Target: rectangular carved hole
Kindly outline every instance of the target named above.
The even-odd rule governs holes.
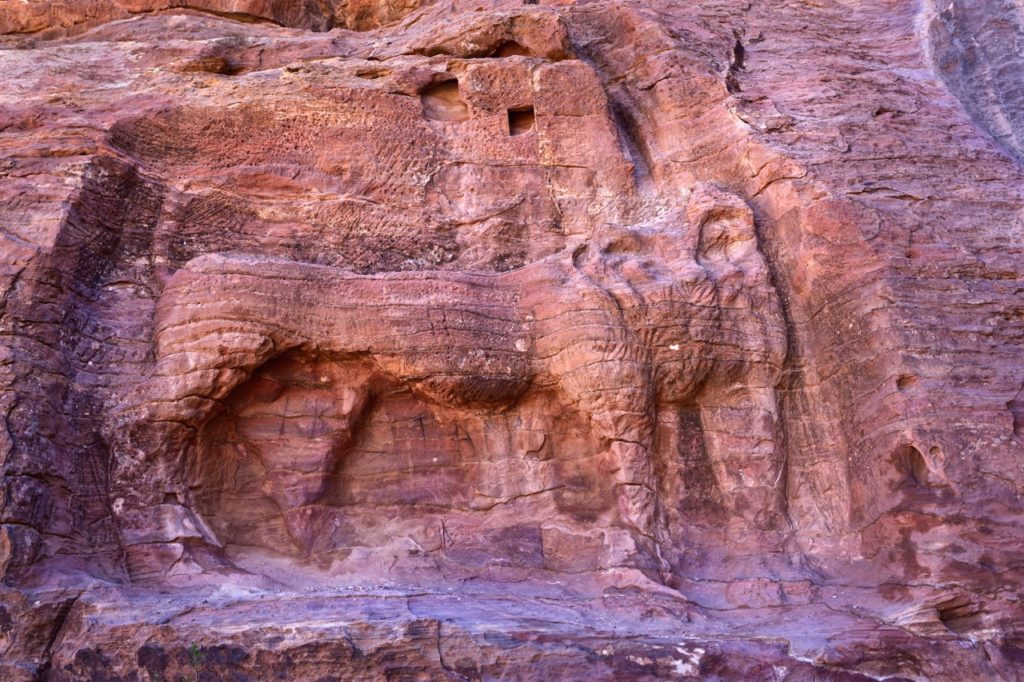
[[[517,136],[527,133],[533,129],[535,121],[535,116],[533,107],[522,107],[508,110],[508,114],[509,132],[511,136]]]

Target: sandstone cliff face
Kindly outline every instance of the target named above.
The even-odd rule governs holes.
[[[1020,6],[1011,2],[631,2],[155,0],[0,2],[0,415],[0,677],[13,680],[330,679],[1018,679],[1024,660],[1021,596],[1024,505],[1024,170],[1021,166]]]

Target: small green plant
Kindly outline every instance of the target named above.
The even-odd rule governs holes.
[[[190,662],[194,673],[193,678],[194,682],[198,682],[199,678],[199,671],[205,660],[206,654],[198,644],[194,642],[192,642],[188,650]]]

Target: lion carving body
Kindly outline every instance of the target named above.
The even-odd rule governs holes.
[[[590,243],[506,273],[471,274],[440,271],[360,275],[330,267],[235,255],[209,255],[194,259],[170,278],[156,307],[156,370],[141,390],[146,409],[142,421],[199,425],[209,418],[218,403],[263,364],[288,350],[301,349],[327,356],[368,356],[381,373],[407,383],[429,400],[483,410],[507,407],[532,386],[553,386],[589,418],[596,442],[611,464],[623,521],[647,536],[654,534],[657,483],[651,458],[656,411],[663,405],[695,404],[700,411],[707,449],[727,503],[746,519],[778,509],[782,466],[774,447],[776,412],[774,391],[785,352],[785,328],[763,258],[758,250],[751,211],[737,198],[712,186],[693,192],[681,229],[608,229]]]

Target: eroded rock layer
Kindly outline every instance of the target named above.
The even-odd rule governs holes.
[[[1017,679],[1024,664],[1024,525],[1024,193],[1019,92],[1021,7],[1013,2],[612,2],[413,0],[0,1],[0,468],[0,677],[13,680],[328,679]]]

